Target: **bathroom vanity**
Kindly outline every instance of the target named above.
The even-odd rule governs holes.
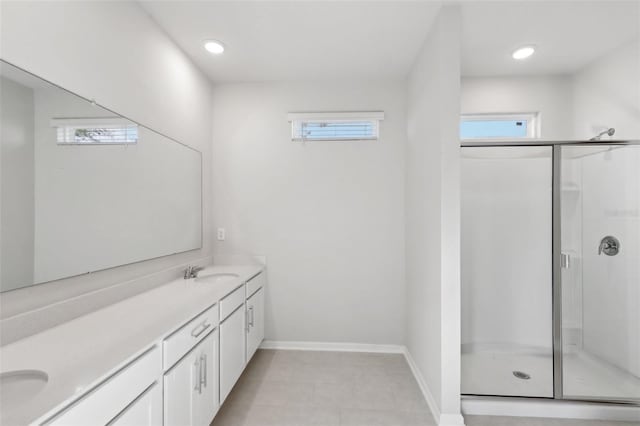
[[[203,251],[203,156],[199,150],[126,117],[7,62],[0,60],[2,177],[2,255],[0,259],[0,343],[0,425],[209,425],[264,337],[264,311],[265,273],[262,266],[209,266],[193,277],[189,268],[185,280],[178,276],[185,259],[202,259],[198,262],[211,263],[209,253]]]
[[[264,295],[266,283],[265,272],[261,266],[208,266],[194,279],[179,279],[42,332],[2,347],[0,364],[3,392],[12,401],[3,401],[0,423],[6,425],[168,425],[209,425],[264,337]]]

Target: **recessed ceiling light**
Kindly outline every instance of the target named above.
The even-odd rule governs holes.
[[[223,44],[221,42],[214,40],[208,40],[204,42],[204,48],[209,52],[216,55],[221,54],[223,53],[225,49]]]
[[[520,48],[519,48],[512,53],[512,57],[517,60],[520,60],[525,59],[529,57],[534,54],[535,50],[535,46],[524,46]]]

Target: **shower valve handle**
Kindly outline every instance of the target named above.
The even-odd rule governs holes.
[[[620,246],[620,243],[618,239],[612,236],[605,236],[601,241],[599,245],[598,252],[599,256],[603,253],[608,256],[614,256],[618,254]]]

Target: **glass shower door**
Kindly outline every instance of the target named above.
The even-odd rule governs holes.
[[[561,386],[563,399],[640,401],[640,145],[589,145],[558,146],[560,166],[561,282],[562,355]]]
[[[552,296],[552,146],[525,147],[463,147],[462,152],[462,222],[461,278],[462,282],[462,393],[480,395],[553,397]]]

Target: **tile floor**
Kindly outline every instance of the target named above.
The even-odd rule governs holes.
[[[434,421],[403,355],[363,353],[259,350],[250,363],[213,421],[212,426],[434,426]],[[629,426],[634,423],[591,422],[587,421],[474,416],[467,416],[466,426]]]

